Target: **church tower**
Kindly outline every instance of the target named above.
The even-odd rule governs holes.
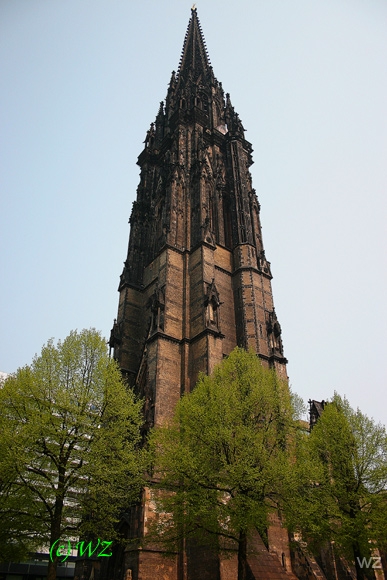
[[[172,73],[165,102],[161,102],[155,121],[147,132],[144,147],[137,160],[141,170],[136,200],[133,204],[128,252],[120,280],[118,314],[111,333],[110,346],[124,374],[145,401],[146,427],[157,426],[169,418],[182,394],[193,389],[200,371],[208,374],[236,346],[253,349],[266,365],[275,367],[280,375],[287,377],[281,337],[281,329],[274,310],[270,264],[265,257],[260,222],[260,206],[251,180],[252,146],[246,139],[242,122],[213,72],[197,13],[193,7],[185,38],[178,71]]]
[[[282,377],[287,378],[280,326],[274,308],[271,284],[271,270],[264,251],[260,221],[260,206],[251,180],[252,146],[246,139],[242,122],[213,72],[196,10],[192,8],[178,70],[172,73],[165,101],[160,103],[157,115],[146,134],[145,145],[136,162],[141,167],[140,180],[130,219],[130,235],[127,255],[120,279],[118,314],[111,331],[110,348],[128,382],[144,400],[145,430],[162,424],[171,417],[180,397],[194,388],[199,372],[211,373],[214,367],[237,346],[252,348],[267,366],[274,367]],[[227,564],[185,549],[169,565],[153,546],[137,549],[133,543],[118,558],[113,577],[152,580],[157,577],[170,580],[227,579],[234,577],[227,570]],[[127,537],[146,537],[147,521],[151,514],[152,494],[146,489],[142,506],[125,515]]]

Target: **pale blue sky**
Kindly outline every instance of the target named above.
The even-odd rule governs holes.
[[[387,277],[386,273],[387,211],[387,3],[383,0],[209,0],[196,3],[214,71],[240,116],[254,149],[253,182],[262,206],[263,236],[267,255],[272,264],[275,307],[281,323],[291,385],[304,398],[329,398],[335,389],[368,414],[387,424]],[[64,338],[71,329],[95,326],[107,337],[118,307],[117,285],[126,253],[129,231],[128,221],[138,182],[137,159],[147,130],[165,96],[172,69],[177,68],[191,7],[191,2],[143,0],[1,0],[0,5],[0,177],[1,197],[0,370],[10,372],[29,362],[49,337]]]

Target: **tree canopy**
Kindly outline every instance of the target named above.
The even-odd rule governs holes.
[[[0,509],[2,553],[5,559],[20,558],[32,549],[51,545],[59,539],[96,536],[109,541],[115,539],[115,526],[122,508],[136,500],[143,483],[143,456],[140,448],[141,404],[124,384],[116,362],[108,357],[106,343],[94,329],[71,333],[66,339],[55,346],[52,340],[43,347],[40,355],[35,357],[31,365],[21,368],[6,380],[0,391]],[[57,558],[49,569],[49,577],[54,578]]]
[[[292,511],[289,519],[293,528],[301,531],[304,539],[313,547],[317,548],[331,542],[335,544],[335,552],[354,562],[358,578],[374,578],[373,572],[360,565],[364,558],[369,558],[374,548],[387,548],[387,435],[384,427],[370,419],[358,410],[354,412],[346,399],[335,394],[332,401],[328,403],[309,436],[299,441],[297,463],[293,475],[294,487]]]
[[[264,368],[255,353],[236,348],[214,371],[212,376],[201,376],[192,393],[183,397],[177,406],[171,425],[156,430],[153,441],[156,449],[155,474],[160,480],[160,487],[173,493],[158,494],[157,505],[159,516],[156,527],[160,539],[176,547],[181,537],[194,538],[196,542],[219,547],[219,542],[236,542],[238,549],[238,572],[240,580],[246,577],[246,549],[249,532],[257,528],[265,538],[269,511],[280,505],[283,484],[291,467],[291,453],[292,439],[296,428],[295,409],[287,382],[281,381],[274,371]]]

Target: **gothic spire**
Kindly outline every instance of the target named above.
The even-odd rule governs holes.
[[[190,74],[194,76],[195,80],[201,76],[205,77],[212,72],[212,69],[203,34],[201,28],[196,7],[191,8],[191,16],[186,33],[182,52],[178,70],[178,78],[187,80]]]

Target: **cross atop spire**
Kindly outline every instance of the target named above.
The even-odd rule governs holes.
[[[200,75],[207,76],[212,70],[212,69],[200,23],[195,3],[191,9],[191,17],[188,25],[178,70],[178,77],[187,79],[190,73],[196,80]]]

